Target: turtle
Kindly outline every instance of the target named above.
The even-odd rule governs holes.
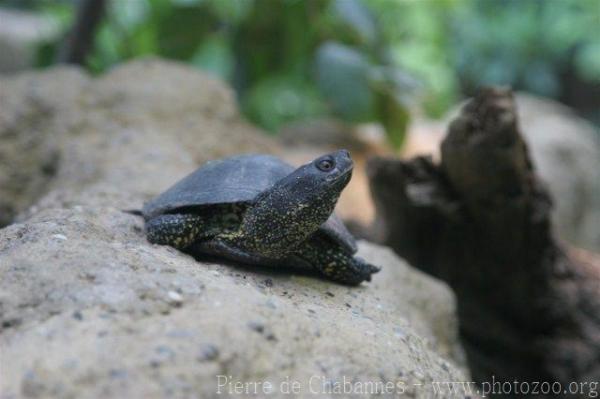
[[[378,272],[379,268],[354,255],[357,251],[355,239],[333,211],[340,194],[351,179],[353,162],[347,150],[338,150],[295,168],[275,156],[260,154],[245,154],[208,162],[144,205],[141,213],[145,220],[146,239],[153,244],[168,245],[192,255],[205,255],[221,257],[231,261],[254,265],[262,265],[315,270],[331,280],[348,285],[357,285],[364,281],[370,281],[372,274]]]

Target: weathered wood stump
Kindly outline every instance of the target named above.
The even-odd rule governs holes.
[[[439,166],[426,157],[405,161],[379,158],[372,160],[368,165],[371,189],[377,211],[374,233],[377,240],[388,245],[412,264],[450,284],[457,293],[462,337],[474,378],[479,381],[557,381],[563,384],[600,380],[600,263],[597,257],[567,250],[554,237],[550,220],[552,202],[547,190],[537,177],[518,127],[512,94],[508,89],[490,88],[484,90],[464,107],[459,117],[451,123],[448,134],[442,145],[442,158]]]

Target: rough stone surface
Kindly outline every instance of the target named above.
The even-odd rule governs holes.
[[[61,122],[65,122],[70,107],[76,103],[78,96],[88,80],[79,70],[72,68],[62,68],[47,73],[42,76],[38,74],[27,74],[20,78],[5,77],[0,79],[0,164],[0,226],[6,225],[46,190],[49,182],[56,172],[60,154],[57,137],[61,137],[65,127],[64,123],[60,125],[54,117],[58,112],[62,114]]]
[[[547,184],[556,204],[553,220],[556,230],[562,238],[573,244],[600,253],[600,134],[593,125],[579,117],[570,109],[558,103],[522,93],[515,97],[518,111],[519,109],[519,121],[523,128],[523,133],[531,151],[531,155],[543,181]]]
[[[19,76],[13,83],[1,81],[0,86],[16,105],[8,109],[1,108],[0,131],[6,131],[7,119],[18,135],[29,134],[57,155],[54,172],[44,179],[45,188],[24,195],[26,202],[36,204],[17,216],[17,221],[0,231],[0,398],[74,398],[132,397],[215,398],[219,374],[232,376],[234,381],[274,383],[273,397],[282,397],[279,382],[287,377],[300,382],[306,396],[310,387],[322,392],[321,382],[366,381],[401,383],[407,393],[419,398],[431,395],[430,381],[463,381],[463,355],[457,341],[454,298],[447,286],[411,268],[385,248],[360,243],[360,255],[384,268],[371,283],[354,289],[315,278],[264,269],[200,262],[169,247],[151,246],[144,238],[142,220],[121,210],[137,207],[206,160],[240,152],[277,152],[277,148],[240,119],[230,90],[194,70],[170,63],[150,60],[127,64],[98,79],[90,79],[74,69],[63,69]],[[40,158],[30,157],[27,179],[36,179]],[[40,107],[31,104],[28,88],[34,87]],[[34,129],[25,120],[36,120]],[[14,209],[25,209],[20,201]]]

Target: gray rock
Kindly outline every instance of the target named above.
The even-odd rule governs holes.
[[[531,155],[542,179],[547,183],[555,201],[555,209],[553,220],[556,230],[561,238],[577,246],[600,253],[600,132],[590,123],[579,117],[570,109],[556,102],[519,92],[516,98],[519,116],[525,138],[529,144]]]
[[[35,46],[39,44],[43,41],[53,41],[60,33],[60,27],[57,21],[33,12],[12,10],[8,8],[0,7],[0,73],[13,73],[33,66],[35,59]]]
[[[69,111],[88,80],[82,72],[73,68],[60,68],[41,75],[36,73],[25,74],[18,78],[0,78],[0,163],[0,226],[8,224],[18,213],[22,211],[49,188],[49,184],[56,172],[59,164],[60,152],[58,140],[66,129]],[[59,120],[54,116],[58,114],[62,115]]]
[[[384,268],[371,283],[353,289],[308,276],[301,276],[264,269],[200,262],[169,247],[149,245],[143,236],[143,220],[120,210],[140,207],[142,203],[208,159],[241,152],[274,152],[277,148],[240,119],[230,89],[198,72],[175,64],[152,60],[129,63],[94,81],[75,71],[61,69],[18,77],[15,85],[0,84],[19,105],[2,112],[14,119],[18,134],[31,132],[21,118],[40,117],[44,140],[54,141],[58,159],[54,175],[46,183],[45,191],[29,197],[35,205],[18,215],[18,221],[0,230],[0,356],[3,360],[1,398],[28,397],[98,398],[103,397],[216,397],[219,382],[272,383],[272,397],[285,397],[285,381],[299,381],[302,398],[313,388],[324,395],[347,381],[356,392],[367,382],[390,382],[414,397],[429,397],[432,381],[461,381],[467,378],[457,334],[454,297],[447,286],[411,268],[383,247],[360,242],[360,255]],[[43,92],[38,96],[55,108],[51,114],[18,114],[29,103],[26,88],[33,84]],[[58,93],[55,105],[52,99],[53,88],[78,80],[80,87],[72,97]]]

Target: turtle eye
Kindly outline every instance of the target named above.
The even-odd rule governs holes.
[[[327,172],[333,169],[335,165],[334,161],[330,159],[323,159],[317,163],[317,168],[322,171]]]

